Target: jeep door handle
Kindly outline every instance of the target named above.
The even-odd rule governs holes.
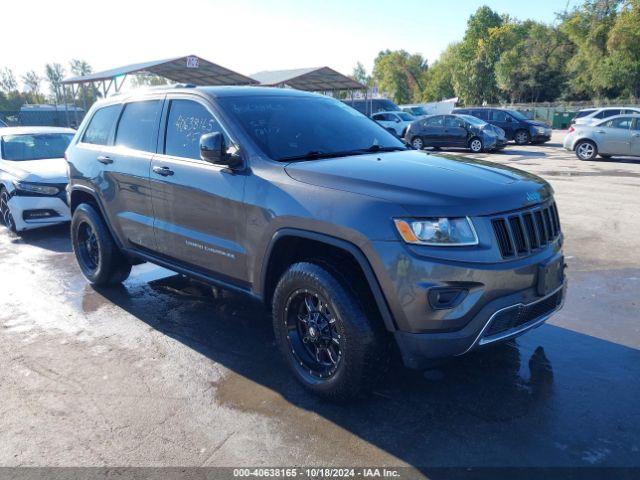
[[[97,161],[106,165],[109,164],[113,163],[113,159],[111,159],[111,157],[103,155],[101,155],[97,157]]]
[[[174,175],[174,171],[172,171],[169,167],[163,166],[165,167],[154,166],[152,169],[154,173],[155,173],[162,176],[170,176]]]
[[[603,134],[607,133],[606,132],[602,130],[598,130],[597,132],[596,130],[596,133]]]

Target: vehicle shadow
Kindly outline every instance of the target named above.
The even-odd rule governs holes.
[[[5,229],[6,233],[11,235],[11,242],[17,244],[22,243],[36,246],[40,248],[58,253],[71,253],[72,249],[69,237],[69,223],[67,222],[62,224],[25,231],[18,234],[11,234]]]
[[[346,404],[333,404],[310,395],[294,380],[276,349],[268,314],[263,308],[235,294],[217,290],[176,275],[147,282],[138,282],[134,276],[123,287],[109,289],[98,289],[98,293],[154,329],[176,340],[228,369],[224,379],[214,385],[216,401],[229,407],[277,418],[292,428],[322,433],[315,417],[320,416],[363,441],[436,478],[438,467],[499,466],[593,466],[588,452],[597,451],[601,440],[610,456],[617,449],[631,448],[640,422],[637,414],[629,416],[623,428],[620,420],[633,411],[639,393],[640,351],[547,324],[519,340],[453,360],[425,374],[405,369],[395,361],[387,373],[380,375],[378,386],[370,397]],[[338,448],[354,448],[335,438],[328,438]],[[619,427],[625,431],[612,438],[608,429]],[[304,415],[292,413],[301,410],[314,415]]]

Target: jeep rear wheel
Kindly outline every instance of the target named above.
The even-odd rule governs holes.
[[[384,364],[380,333],[367,317],[357,298],[331,274],[321,266],[311,263],[302,262],[293,265],[283,274],[275,290],[273,300],[273,324],[276,341],[289,366],[298,380],[308,389],[321,396],[337,400],[352,398],[370,389],[374,380],[383,369],[376,366]]]
[[[79,266],[83,274],[91,284],[99,286],[115,285],[122,282],[129,276],[132,266],[122,254],[115,243],[101,215],[90,204],[82,204],[74,211],[71,227],[72,245]]]

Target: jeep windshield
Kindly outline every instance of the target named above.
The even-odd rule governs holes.
[[[223,107],[240,125],[265,154],[272,159],[279,161],[309,160],[396,150],[403,150],[407,148],[400,140],[366,116],[341,102],[328,97],[292,96],[248,96],[246,97],[222,97],[217,100]]]

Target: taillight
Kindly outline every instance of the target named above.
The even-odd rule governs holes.
[[[568,133],[571,133],[575,131],[574,127],[572,126],[570,126],[568,130]]]

